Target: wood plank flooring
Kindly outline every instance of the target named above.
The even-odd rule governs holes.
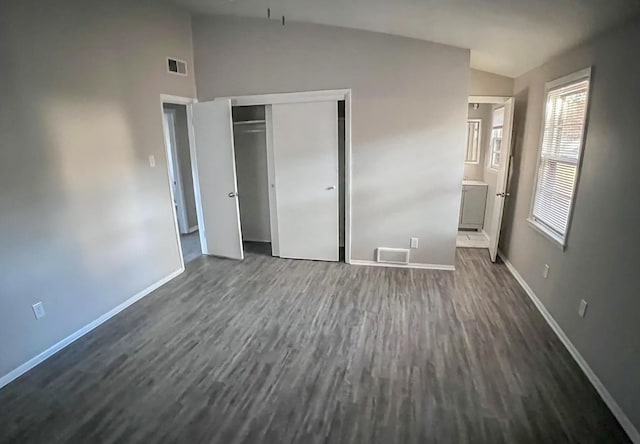
[[[345,264],[275,259],[259,250],[249,251],[244,263],[201,256],[188,264],[186,272],[0,391],[0,443],[385,443],[629,443],[622,429],[503,264],[491,265],[485,250],[459,249],[456,272],[350,266]]]
[[[199,234],[199,230],[191,233],[181,235],[181,244],[183,259],[185,264],[190,262],[202,255]]]

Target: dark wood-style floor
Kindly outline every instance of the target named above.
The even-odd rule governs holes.
[[[200,243],[199,230],[191,233],[181,235],[181,244],[183,259],[185,264],[190,262],[202,255],[202,252]]]
[[[23,443],[306,443],[628,443],[618,423],[503,264],[491,265],[484,250],[459,250],[455,272],[350,266],[345,264],[275,259],[261,251],[249,252],[244,262],[202,257],[190,262],[186,272],[0,391],[0,442]]]

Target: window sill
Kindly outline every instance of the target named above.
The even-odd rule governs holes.
[[[529,226],[552,242],[554,245],[563,251],[565,251],[566,247],[565,240],[560,237],[544,226],[531,218],[526,218]]]

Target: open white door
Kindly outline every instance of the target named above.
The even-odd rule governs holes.
[[[194,104],[192,108],[192,117],[195,143],[192,159],[196,192],[201,204],[198,216],[200,225],[203,254],[213,255],[237,259],[244,259],[238,200],[231,106],[229,99]]]
[[[496,194],[493,198],[495,199],[491,222],[492,232],[488,233],[489,237],[489,250],[492,263],[496,261],[501,227],[505,200],[509,195],[507,190],[509,170],[511,165],[513,119],[514,111],[514,99],[510,98],[505,102],[504,109],[503,138],[501,143],[500,164],[497,175]],[[487,197],[492,199],[492,196]]]
[[[339,257],[339,230],[338,219],[339,215],[338,174],[338,118],[336,101],[277,104],[272,105],[271,114],[277,219],[279,256],[287,258],[337,261]]]

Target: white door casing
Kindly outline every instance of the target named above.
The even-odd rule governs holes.
[[[163,115],[164,119],[163,128],[167,153],[168,167],[171,183],[173,190],[174,202],[180,234],[188,233],[189,228],[185,202],[182,179],[177,151],[177,146],[175,132],[175,110],[171,109],[163,109]]]

